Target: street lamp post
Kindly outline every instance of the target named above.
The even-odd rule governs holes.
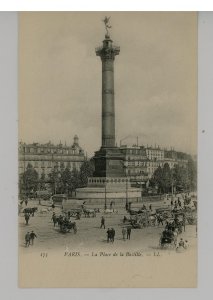
[[[124,167],[126,179],[126,210],[128,210],[128,185],[127,170],[128,162],[124,162]]]
[[[128,180],[126,175],[126,210],[128,210]]]
[[[106,184],[106,180],[105,182],[105,203],[104,208],[106,211],[107,207],[107,197]]]

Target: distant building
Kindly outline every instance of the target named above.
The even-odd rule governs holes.
[[[134,184],[138,186],[140,185],[141,187],[144,186],[148,179],[147,166],[146,168],[147,161],[147,157],[145,149],[143,146],[138,146],[132,145],[134,146],[129,146],[123,145],[125,146],[120,146],[120,150],[124,155],[125,160],[124,163],[125,171],[126,175],[130,178],[132,184]]]
[[[55,166],[61,169],[68,167],[72,170],[77,169],[75,170],[80,170],[80,168],[85,159],[84,151],[79,145],[79,140],[77,135],[75,135],[73,143],[71,146],[64,145],[61,143],[55,145],[50,142],[44,144],[36,143],[28,144],[21,142],[19,144],[19,174],[22,174],[26,169],[28,164],[31,164],[38,173],[40,177],[43,173],[47,178],[47,176]]]
[[[173,148],[172,150],[162,149],[158,146],[159,147],[150,147],[140,146],[132,145],[134,146],[121,145],[120,148],[121,151],[124,155],[125,159],[124,164],[126,171],[126,175],[130,177],[132,182],[136,182],[138,184],[143,184],[152,177],[155,171],[159,166],[162,167],[167,163],[171,169],[177,164],[181,166],[186,167],[190,155],[185,153],[176,151]]]
[[[151,160],[164,160],[164,150],[163,150],[158,147],[148,147],[144,150],[146,150],[146,154],[148,159]]]

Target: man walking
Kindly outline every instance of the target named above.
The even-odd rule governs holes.
[[[100,228],[102,228],[102,226],[105,230],[105,219],[102,215],[101,221],[101,225]]]
[[[30,218],[30,216],[27,212],[25,215],[25,220],[27,226]]]
[[[33,230],[30,234],[30,240],[32,243],[33,246],[34,240],[36,237],[37,239],[37,236],[34,232]]]
[[[28,231],[27,234],[25,236],[25,246],[28,247],[29,247],[30,243],[30,234]]]
[[[122,228],[122,234],[124,242],[126,239],[126,237],[127,231],[125,227]]]
[[[130,241],[131,231],[131,227],[128,227],[127,230],[127,239],[129,239]]]
[[[54,228],[57,222],[57,218],[55,212],[54,212],[51,219],[53,221],[54,225]]]
[[[113,243],[114,242],[115,232],[114,228],[111,228],[111,242]]]
[[[111,231],[108,227],[107,234],[107,243],[109,243],[109,241],[111,238]]]

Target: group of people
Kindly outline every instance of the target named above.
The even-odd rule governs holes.
[[[184,242],[183,238],[180,238],[180,241],[179,241],[177,249],[176,248],[177,251],[183,249],[187,249],[189,246],[188,240],[185,240]]]
[[[26,207],[28,204],[28,199],[24,199],[26,200],[22,200],[21,199],[20,204],[22,207],[24,201]]]
[[[108,228],[107,233],[107,242],[109,243],[110,242],[114,243],[115,233],[115,229],[113,228],[109,229],[111,228]]]
[[[29,247],[30,243],[32,246],[34,243],[34,239],[38,237],[37,236],[34,232],[35,231],[30,231],[32,232],[27,232],[25,236],[25,246],[28,247]]]
[[[59,226],[63,224],[69,223],[71,220],[71,216],[68,214],[61,215],[61,213],[58,217],[55,212],[53,212],[51,220],[53,221],[54,226],[54,228],[57,223],[58,223]]]
[[[124,227],[122,229],[122,234],[124,242],[127,238],[128,239],[130,240],[131,232],[131,227],[126,227],[128,228]]]

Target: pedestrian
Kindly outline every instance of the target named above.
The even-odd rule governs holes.
[[[151,203],[149,207],[150,211],[152,211],[152,205]]]
[[[25,215],[25,220],[27,226],[30,218],[30,216],[27,212]]]
[[[115,232],[114,228],[111,228],[111,241],[113,244],[115,236]]]
[[[35,231],[31,231],[30,236],[30,240],[32,243],[33,246],[34,240],[36,237],[37,239],[37,235],[33,232]]]
[[[54,202],[51,206],[54,211],[54,209],[55,207]]]
[[[109,241],[111,238],[111,231],[108,227],[107,234],[107,243],[109,243]]]
[[[122,228],[122,234],[124,242],[126,239],[126,237],[127,231],[125,227]]]
[[[100,228],[104,227],[105,230],[105,219],[102,215],[101,220],[101,224]]]
[[[28,203],[28,199],[25,200],[25,204],[27,207]]]
[[[144,205],[143,203],[142,210],[147,210],[146,205],[145,207],[145,203]]]
[[[53,221],[54,225],[54,228],[57,222],[57,218],[55,212],[54,212],[51,219]]]
[[[179,247],[181,247],[185,248],[185,244],[182,238],[181,238],[179,242]]]
[[[128,203],[126,203],[125,208],[127,212],[129,208],[129,207]]]
[[[27,232],[26,236],[25,234],[25,245],[27,248],[30,244],[30,232]]]
[[[185,249],[188,249],[189,247],[189,245],[188,240],[185,240]]]
[[[159,224],[164,225],[163,223],[163,219],[164,220],[162,215],[160,213],[158,216],[157,214],[158,226],[161,225]]]
[[[130,241],[131,231],[131,227],[128,227],[127,230],[127,239],[129,239]]]
[[[171,200],[171,206],[173,206],[173,200]]]

